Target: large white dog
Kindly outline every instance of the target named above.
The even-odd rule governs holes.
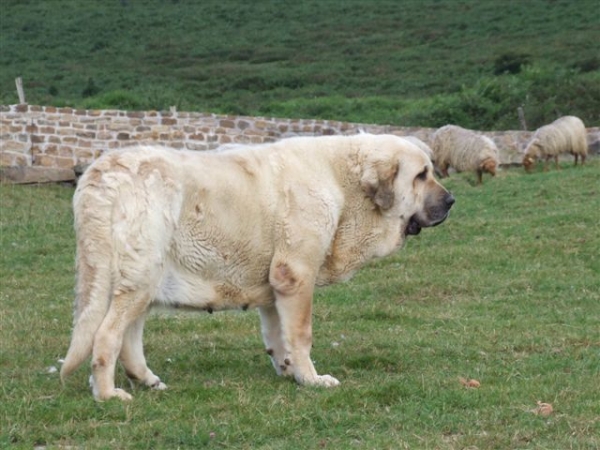
[[[271,144],[237,147],[224,151],[195,152],[156,147],[139,147],[107,153],[92,164],[80,179],[74,198],[75,227],[77,239],[77,278],[74,327],[70,346],[61,371],[62,380],[92,355],[92,387],[96,400],[118,397],[126,401],[132,396],[114,385],[115,364],[119,359],[131,379],[160,390],[166,387],[147,366],[143,351],[142,336],[145,316],[153,304],[212,311],[230,308],[259,307],[264,342],[278,375],[292,375],[299,384],[333,386],[340,382],[329,375],[318,375],[310,358],[312,339],[312,302],[314,287],[348,279],[366,261],[389,254],[401,247],[406,236],[444,221],[455,198],[434,179],[431,161],[421,149],[404,139],[396,136],[363,134],[350,137],[344,136],[290,138]]]

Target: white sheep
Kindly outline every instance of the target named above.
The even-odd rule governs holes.
[[[584,123],[577,117],[573,116],[563,116],[556,120],[550,124],[540,127],[535,133],[525,149],[525,154],[522,162],[525,169],[530,172],[538,159],[543,158],[545,159],[544,169],[546,170],[550,159],[554,157],[556,168],[559,169],[558,158],[560,154],[567,153],[571,153],[575,158],[575,165],[577,165],[578,157],[581,156],[581,164],[584,164],[588,152],[588,148],[586,130]]]
[[[433,159],[442,176],[448,176],[448,168],[452,167],[458,172],[471,170],[476,172],[478,177],[478,184],[482,184],[482,174],[487,172],[494,176],[500,164],[499,153],[494,141],[487,137],[470,130],[454,125],[446,125],[435,132],[433,138]]]
[[[443,177],[439,170],[439,169],[435,164],[433,152],[432,148],[425,142],[415,136],[409,135],[411,136],[400,136],[403,138],[414,144],[422,150],[430,159],[434,164],[434,168],[435,174],[439,177]]]
[[[420,139],[414,136],[400,136],[404,139],[415,145],[425,152],[428,157],[433,161],[433,152],[430,146]]]

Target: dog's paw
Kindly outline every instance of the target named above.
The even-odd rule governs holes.
[[[160,381],[160,379],[150,386],[152,390],[165,390],[167,389],[167,385],[164,383]]]
[[[341,383],[337,379],[329,375],[318,375],[308,378],[296,378],[299,384],[307,386],[326,387],[326,388],[338,386]]]
[[[131,401],[134,397],[122,389],[118,388],[115,388],[110,395],[109,399],[110,398],[116,397],[123,401]]]
[[[124,390],[119,388],[115,388],[106,392],[102,392],[98,389],[96,384],[94,381],[93,376],[90,376],[89,381],[90,386],[92,390],[93,394],[95,400],[100,402],[108,400],[112,398],[118,398],[123,401],[131,401],[134,397],[128,393]]]
[[[134,397],[128,393],[124,389],[116,388],[111,391],[104,393],[98,393],[94,392],[94,397],[96,401],[102,402],[113,398],[117,398],[123,401],[131,401]]]
[[[321,375],[316,377],[316,380],[315,385],[317,386],[330,387],[334,387],[340,385],[340,381],[337,379],[329,375]]]
[[[145,385],[151,389],[156,390],[163,390],[167,389],[167,385],[162,382],[159,377],[153,374],[152,372],[148,371],[148,375],[145,379],[143,383]]]

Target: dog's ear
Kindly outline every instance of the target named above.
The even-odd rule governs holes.
[[[395,199],[394,189],[393,185],[399,169],[399,161],[378,159],[373,161],[367,161],[365,165],[361,179],[361,187],[368,197],[382,210],[386,210],[392,207]]]

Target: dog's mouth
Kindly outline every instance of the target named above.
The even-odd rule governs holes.
[[[455,202],[455,198],[450,193],[446,192],[442,199],[441,203],[438,202],[433,208],[426,208],[425,212],[417,213],[410,217],[404,231],[405,235],[418,235],[423,227],[433,227],[438,225],[445,221],[449,215],[450,209]]]
[[[422,227],[421,226],[413,215],[409,220],[409,221],[405,229],[405,235],[418,235],[421,231]]]
[[[421,231],[423,227],[434,227],[442,223],[446,220],[449,215],[449,211],[445,211],[447,212],[440,218],[436,220],[429,221],[426,223],[421,223],[418,218],[416,214],[411,217],[405,229],[405,235],[418,235]]]

